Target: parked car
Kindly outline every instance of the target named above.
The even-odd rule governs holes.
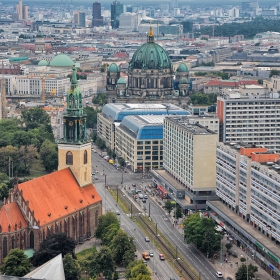
[[[134,183],[133,182],[132,187],[136,187],[136,184]]]
[[[93,178],[96,180],[98,180],[98,177],[96,176]]]
[[[148,252],[144,252],[143,251],[142,256],[144,259],[145,260],[149,260],[150,258],[150,256]]]
[[[165,260],[165,256],[163,254],[159,254],[159,259],[161,260]]]
[[[143,198],[148,199],[148,196],[146,195],[143,196],[145,197]]]
[[[223,278],[223,276],[222,272],[218,271],[217,270],[216,275],[218,278]]]

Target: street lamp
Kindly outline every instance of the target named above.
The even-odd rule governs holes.
[[[154,252],[153,261],[153,272],[155,272],[154,267],[155,252],[155,246],[154,241],[155,237],[160,237],[160,235],[159,234],[155,234],[153,237],[153,254]]]
[[[176,257],[173,261],[173,272],[174,270],[174,264],[176,260],[180,260],[179,256],[177,259]]]

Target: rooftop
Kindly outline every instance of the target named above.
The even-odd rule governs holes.
[[[180,116],[176,117],[170,116],[172,117],[166,117],[166,119],[165,120],[173,123],[179,126],[183,129],[186,130],[192,134],[197,135],[210,135],[215,134],[217,133],[199,124],[193,119],[189,118],[191,117],[184,116]]]

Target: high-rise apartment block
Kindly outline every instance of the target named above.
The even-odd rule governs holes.
[[[230,142],[232,143],[218,143],[216,153],[217,157],[216,162],[216,193],[221,201],[215,201],[207,202],[208,206],[213,210],[215,214],[213,218],[220,221],[220,225],[222,225],[232,237],[238,246],[242,246],[249,256],[256,260],[258,264],[273,276],[279,277],[280,267],[280,179],[280,167],[279,154],[273,153],[269,153],[266,148],[248,144]]]
[[[113,29],[115,29],[119,28],[119,18],[120,16],[123,12],[123,4],[122,4],[118,1],[114,1],[111,5],[111,25]]]
[[[240,93],[233,93],[235,92],[220,95],[217,99],[217,115],[220,121],[220,142],[242,142],[264,146],[270,151],[280,153],[280,139],[279,135],[280,129],[279,125],[280,123],[280,102],[279,93],[269,93],[265,94],[251,93],[248,88],[248,92]]]
[[[96,27],[103,26],[103,16],[101,16],[101,3],[95,2],[94,4],[93,2],[92,15],[92,27]]]
[[[74,25],[81,27],[85,27],[86,26],[85,17],[85,12],[78,11],[74,11],[73,17],[73,21]]]

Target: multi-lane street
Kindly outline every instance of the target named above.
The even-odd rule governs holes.
[[[135,224],[132,220],[123,213],[116,204],[115,200],[110,195],[108,191],[104,188],[105,184],[105,174],[106,176],[106,185],[121,185],[122,179],[123,181],[122,187],[126,187],[126,192],[124,188],[119,193],[130,199],[127,190],[134,183],[140,188],[145,186],[151,183],[151,179],[143,179],[139,174],[131,173],[123,173],[115,168],[96,153],[92,153],[92,165],[93,171],[99,170],[96,174],[98,178],[94,183],[103,200],[103,206],[106,211],[120,211],[120,216],[121,226],[129,235],[134,236],[137,248],[140,254],[144,251],[154,251],[154,256],[146,263],[151,267],[152,271],[156,272],[159,279],[171,279],[169,278],[181,279],[174,271],[167,261],[159,261],[159,252],[153,248],[153,240],[150,242],[145,242],[145,235]],[[146,213],[150,207],[150,215],[152,219],[157,225],[158,229],[167,237],[174,247],[177,247],[178,252],[184,257],[201,276],[201,278],[211,280],[216,278],[215,274],[216,272],[204,257],[191,245],[185,244],[183,236],[172,224],[166,213],[153,199],[149,198],[147,201],[146,206],[147,210],[144,211],[142,205],[132,201],[138,208],[140,213]],[[177,262],[181,260],[173,260]]]

